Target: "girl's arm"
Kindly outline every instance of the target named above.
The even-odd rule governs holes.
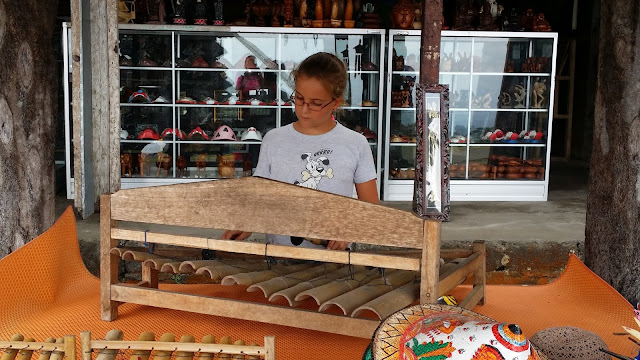
[[[379,200],[376,182],[377,180],[373,179],[363,183],[359,183],[355,184],[358,199],[364,201],[376,204],[379,204]]]

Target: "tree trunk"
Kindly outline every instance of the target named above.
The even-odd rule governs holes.
[[[601,32],[600,36],[598,82],[595,109],[593,148],[588,195],[585,249],[586,264],[632,303],[640,302],[640,97],[640,3],[636,0],[602,0],[601,5]]]
[[[0,79],[0,190],[0,258],[19,248],[49,227],[54,222],[54,155],[57,106],[57,70],[51,46],[58,0],[23,0],[18,3],[0,0]]]

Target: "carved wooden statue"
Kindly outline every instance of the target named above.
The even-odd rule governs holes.
[[[146,0],[146,9],[148,18],[147,23],[154,24],[165,24],[165,7],[164,0]]]
[[[547,22],[543,13],[539,13],[536,19],[534,20],[533,25],[533,31],[547,32],[552,31],[551,27],[548,21]]]
[[[219,26],[224,25],[223,0],[215,0],[214,7],[214,19],[213,24]]]
[[[176,162],[176,166],[178,170],[178,175],[183,177],[187,177],[187,172],[188,162],[185,156],[181,155],[180,155],[177,160]]]
[[[301,26],[306,27],[310,27],[311,25],[311,21],[307,18],[308,14],[308,4],[307,0],[302,0],[300,3],[299,12],[299,16],[301,24]]]
[[[292,27],[293,25],[293,20],[294,16],[293,15],[294,11],[293,6],[293,0],[284,0],[284,5],[283,9],[284,17],[284,26],[287,27]]]
[[[143,153],[139,153],[141,154],[138,154],[138,159],[140,171],[140,176],[143,177],[148,175],[146,174],[150,174],[150,165],[148,159],[148,155]]]
[[[413,21],[415,17],[415,6],[408,0],[400,0],[393,6],[391,15],[392,25],[393,28],[404,29],[411,29],[413,26]]]
[[[543,108],[545,105],[545,93],[547,89],[546,83],[546,79],[540,80],[538,77],[533,85],[532,92],[532,108]]]
[[[196,160],[195,162],[197,170],[197,174],[196,177],[198,178],[205,177],[207,176],[206,171],[206,163],[207,155],[208,154],[205,153],[201,154],[197,154],[196,156]],[[200,175],[200,169],[203,169],[203,176]]]
[[[158,153],[156,167],[157,165],[157,167],[156,177],[159,177],[160,171],[161,169],[166,171],[165,172],[165,177],[168,176],[169,169],[171,168],[172,157],[168,154],[164,153],[160,152],[162,153]]]
[[[133,159],[131,155],[132,154],[126,153],[125,154],[121,154],[121,176],[124,177],[127,172],[129,177],[132,177]]]

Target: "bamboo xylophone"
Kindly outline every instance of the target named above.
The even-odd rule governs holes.
[[[124,335],[118,328],[107,332],[104,340],[92,340],[90,331],[81,332],[82,360],[93,360],[92,354],[97,353],[95,360],[114,360],[124,353],[127,360],[211,360],[215,359],[240,360],[275,360],[275,340],[273,336],[264,336],[264,347],[254,343],[247,344],[242,340],[232,341],[231,337],[227,336],[222,337],[216,342],[214,335],[205,335],[198,344],[193,335],[185,334],[177,342],[174,333],[165,333],[156,342],[154,333],[148,332],[142,332],[137,341],[123,341]]]
[[[101,295],[102,319],[109,321],[116,319],[119,304],[131,303],[289,326],[366,338],[370,338],[380,321],[362,317],[363,312],[374,312],[380,319],[414,302],[434,303],[468,278],[473,277],[472,289],[459,305],[469,309],[485,300],[485,248],[483,242],[476,242],[467,250],[440,250],[440,222],[420,219],[412,213],[266,179],[246,177],[236,179],[121,190],[101,197]],[[263,244],[183,235],[184,227],[207,229],[229,229],[395,247],[397,254],[390,254],[338,251]],[[159,272],[202,274],[220,282],[224,285],[246,285],[248,291],[260,291],[270,302],[285,298],[287,306],[192,294],[178,289],[170,291],[157,288]],[[269,268],[264,262],[242,263],[197,260],[181,262],[151,254],[118,248],[120,241],[144,242],[150,246],[168,245],[180,248],[203,249],[262,257],[293,259],[299,263],[293,265],[279,265]],[[142,282],[132,285],[118,282],[118,263],[121,259],[142,261]],[[132,229],[130,223],[163,225],[179,232],[173,234]],[[318,308],[311,311],[298,305],[313,298]],[[404,251],[418,251],[415,257]],[[329,311],[337,308],[339,314]],[[312,262],[300,264],[300,260]]]

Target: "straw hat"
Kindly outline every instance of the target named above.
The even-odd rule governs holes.
[[[611,356],[603,352],[598,350],[599,348],[608,349],[604,341],[596,334],[586,330],[574,327],[555,327],[538,331],[531,337],[530,341],[538,351],[541,358],[545,360],[569,360],[573,359],[590,360],[610,360]]]
[[[458,307],[446,305],[434,305],[424,304],[407,307],[393,314],[383,321],[374,334],[372,343],[362,359],[369,360],[445,359],[458,360],[488,359],[503,360],[539,360],[538,355],[517,325],[500,323],[477,313]]]

